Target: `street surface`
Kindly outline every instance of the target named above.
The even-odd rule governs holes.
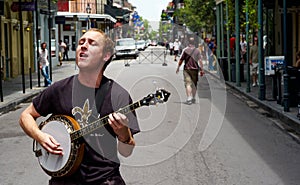
[[[135,136],[137,145],[133,154],[128,158],[121,158],[121,172],[128,185],[181,185],[185,184],[198,185],[297,185],[300,181],[300,145],[274,125],[277,120],[266,117],[258,110],[248,107],[254,104],[231,89],[226,89],[225,85],[208,73],[200,79],[198,86],[198,96],[196,104],[188,105],[184,103],[186,99],[182,72],[175,74],[177,63],[173,61],[173,57],[166,56],[167,66],[163,66],[160,60],[152,63],[146,60],[142,61],[137,60],[129,61],[121,60],[113,61],[106,70],[106,75],[114,79],[130,92],[134,101],[138,101],[150,93],[154,93],[157,88],[163,88],[172,93],[167,103],[148,107],[142,107],[136,110],[141,129],[140,133]],[[23,103],[15,110],[0,116],[0,185],[39,185],[46,184],[49,178],[40,168],[32,150],[32,139],[25,135],[18,124],[18,119],[21,112],[29,103]],[[130,66],[123,66],[128,62]]]

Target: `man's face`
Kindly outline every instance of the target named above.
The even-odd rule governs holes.
[[[103,38],[104,38],[102,34],[98,32],[94,31],[90,31],[88,32],[87,32],[79,39],[78,46],[76,50],[76,62],[78,66],[81,70],[99,70],[104,64],[105,63],[104,59],[103,50],[104,46]]]

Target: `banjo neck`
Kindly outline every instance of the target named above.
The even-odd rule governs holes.
[[[80,129],[75,131],[70,134],[71,140],[72,141],[76,140],[94,131],[99,128],[104,126],[104,125],[108,124],[108,116],[106,116],[101,118],[96,120],[97,121],[92,122],[86,126]],[[123,108],[113,113],[118,113],[127,114],[142,106],[143,106],[141,102],[142,101],[138,101]]]

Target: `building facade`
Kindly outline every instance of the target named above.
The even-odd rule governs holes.
[[[28,74],[30,69],[34,69],[34,53],[32,48],[33,38],[32,30],[33,26],[33,15],[32,10],[34,10],[34,3],[28,3],[20,4],[12,1],[12,0],[8,0],[1,3],[3,10],[0,15],[0,62],[2,79],[14,78],[22,73],[22,69],[24,69],[24,73]],[[19,8],[21,8],[21,12],[19,12]],[[21,38],[23,44],[21,46]]]
[[[117,18],[124,22],[124,15],[130,13],[134,7],[126,0],[119,1],[109,0],[82,0],[74,1],[60,0],[56,1],[50,0],[38,0],[28,2],[24,0],[20,3],[12,0],[0,0],[0,63],[2,79],[14,78],[20,75],[38,71],[38,64],[37,60],[39,47],[42,42],[47,42],[51,65],[54,66],[58,64],[58,41],[62,40],[68,44],[70,49],[69,57],[75,59],[75,50],[78,38],[89,28],[98,28],[109,34],[113,34],[110,30],[114,28]]]

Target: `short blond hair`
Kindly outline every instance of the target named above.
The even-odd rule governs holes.
[[[104,48],[103,52],[106,54],[107,53],[111,53],[112,56],[114,53],[114,42],[101,30],[97,28],[92,28],[87,31],[88,32],[92,32],[90,31],[99,32],[104,38]]]

